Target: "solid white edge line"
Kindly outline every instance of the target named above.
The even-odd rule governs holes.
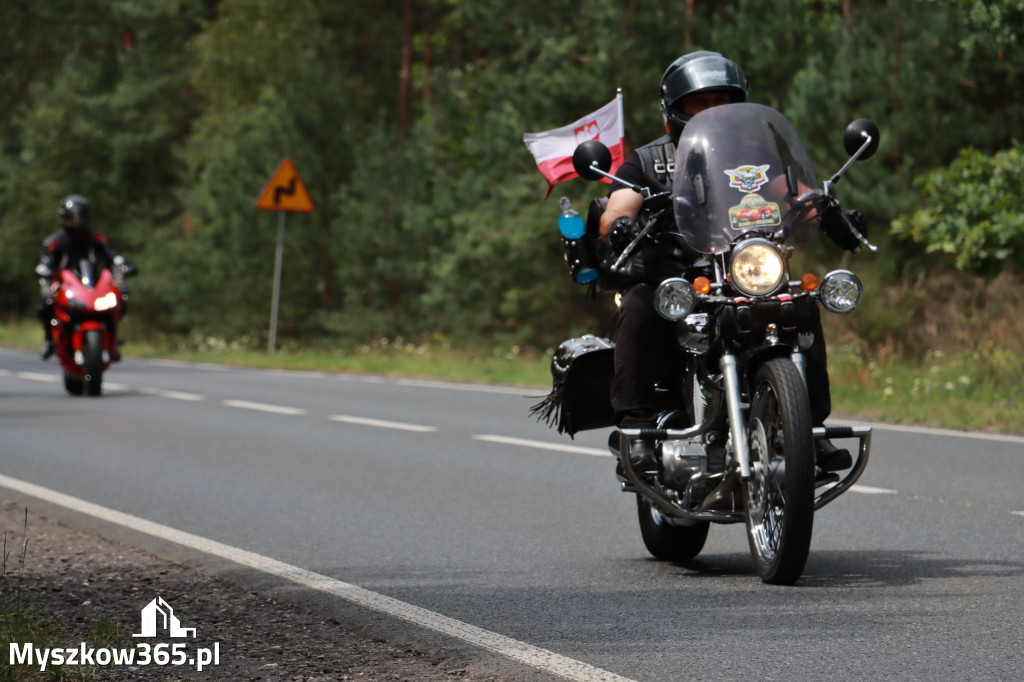
[[[973,431],[961,431],[932,427],[860,421],[839,419],[829,421],[829,426],[871,426],[874,430],[885,431],[893,431],[914,434],[970,438],[993,441],[1024,444],[1024,436]]]
[[[420,627],[472,644],[529,666],[572,680],[583,682],[606,680],[628,682],[628,679],[578,661],[378,593],[267,557],[105,507],[30,483],[0,474],[0,485],[10,489],[83,514],[195,550],[200,551],[317,591],[336,596],[376,612],[386,614]]]
[[[1024,511],[1012,511],[1011,514],[1020,516],[1024,517]]]
[[[220,372],[229,372],[233,369],[229,366],[219,365],[214,363],[183,361],[185,360],[157,359],[138,359],[140,362],[152,364],[158,366],[173,368],[198,369]]]
[[[259,411],[279,414],[293,416],[303,415],[307,413],[305,409],[274,405],[247,401],[239,400],[224,400],[222,404],[229,407]]]
[[[330,420],[337,422],[381,428],[417,432],[422,433],[435,432],[439,429],[435,427],[383,420],[345,415],[332,415]]]
[[[533,448],[602,457],[613,457],[609,451],[596,448],[560,444],[488,434],[472,435],[473,439],[489,442]]]
[[[525,394],[535,392],[526,386],[522,388],[506,386],[468,383],[464,384],[435,380],[411,379],[404,378],[395,380],[398,385],[423,388],[478,392],[526,396]],[[548,392],[544,391],[541,395],[535,396],[539,399]]]

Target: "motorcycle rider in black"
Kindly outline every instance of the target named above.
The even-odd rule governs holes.
[[[648,187],[655,193],[671,190],[675,167],[675,149],[683,128],[692,116],[711,107],[747,100],[747,82],[739,66],[716,52],[698,51],[681,56],[667,68],[661,80],[660,103],[668,134],[634,151],[616,172],[625,181],[641,187]],[[617,316],[611,400],[615,422],[621,428],[654,428],[658,411],[655,386],[666,365],[675,359],[678,347],[674,324],[658,315],[653,306],[654,286],[642,282],[629,284],[623,288]],[[636,222],[644,201],[642,195],[623,184],[613,182],[600,224],[601,239],[618,251],[637,233]],[[807,382],[814,426],[822,426],[831,409],[825,342],[815,308],[814,342],[805,353]],[[817,465],[824,471],[837,471],[853,466],[849,451],[839,449],[826,440],[818,439]],[[630,447],[637,462],[654,459],[653,443],[639,440]]]
[[[124,297],[127,293],[123,278],[124,259],[112,245],[108,236],[101,232],[91,230],[89,226],[89,200],[80,195],[71,194],[61,200],[58,211],[61,222],[61,229],[51,234],[43,241],[40,261],[35,271],[39,279],[41,300],[38,310],[39,317],[44,329],[44,342],[40,352],[41,358],[45,360],[53,355],[55,347],[49,331],[52,323],[54,300],[50,286],[53,276],[69,265],[83,259],[87,259],[111,270]],[[119,354],[115,349],[115,361],[120,359]]]

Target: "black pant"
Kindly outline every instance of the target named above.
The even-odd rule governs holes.
[[[654,287],[638,283],[624,292],[618,312],[614,356],[614,373],[611,386],[611,400],[615,422],[620,428],[636,428],[652,426],[659,408],[656,398],[655,384],[658,379],[673,371],[680,359],[675,324],[659,316],[653,306]],[[807,384],[813,424],[820,427],[831,412],[826,348],[818,308],[814,305],[811,323],[814,340],[810,348],[805,351]]]
[[[48,341],[50,337],[51,320],[53,319],[53,315],[54,303],[53,298],[42,299],[37,307],[37,313],[44,330],[44,341]]]

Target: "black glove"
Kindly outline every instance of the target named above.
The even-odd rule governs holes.
[[[863,216],[859,211],[853,210],[848,210],[844,213],[848,221],[849,221],[856,231],[866,238],[868,235],[868,229]]]
[[[858,232],[866,238],[867,230],[863,217],[858,211],[852,210],[843,211],[837,203],[833,203],[824,210],[821,226],[823,230],[830,239],[840,247],[856,254],[860,251],[861,243],[854,231]]]
[[[609,231],[609,243],[617,253],[622,251],[639,234],[640,229],[635,220],[627,216],[620,216],[612,222]]]

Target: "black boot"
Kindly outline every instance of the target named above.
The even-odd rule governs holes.
[[[836,448],[828,439],[818,439],[815,441],[816,447],[816,464],[823,472],[837,472],[852,467],[853,463],[852,456],[848,450]]]

